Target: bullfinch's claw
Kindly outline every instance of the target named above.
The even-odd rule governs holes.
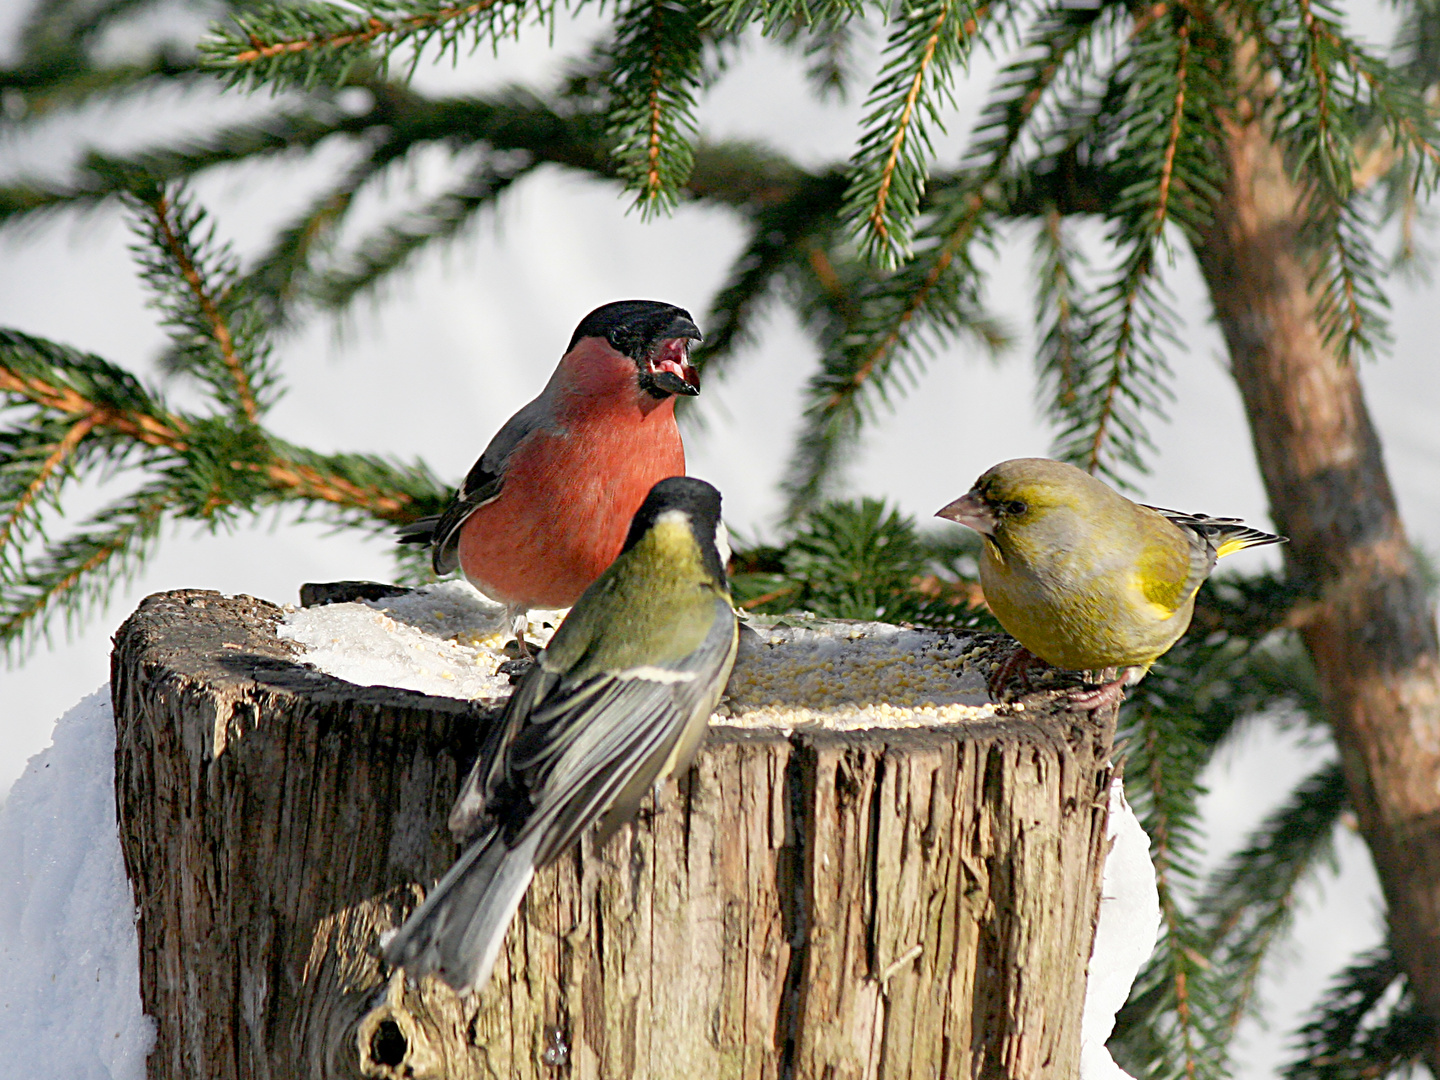
[[[535,661],[533,657],[527,655],[504,661],[498,665],[496,673],[507,677],[512,685],[518,684],[529,671],[534,667]]]

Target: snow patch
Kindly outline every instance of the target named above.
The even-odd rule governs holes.
[[[1082,1025],[1080,1080],[1133,1080],[1114,1062],[1105,1045],[1114,1027],[1116,1014],[1126,1001],[1140,969],[1153,953],[1160,927],[1160,909],[1154,869],[1149,853],[1150,841],[1124,797],[1122,781],[1117,777],[1111,784],[1107,838],[1112,844],[1103,869],[1101,904],[1089,969]]]
[[[0,811],[0,1013],[0,1054],[7,1075],[62,1080],[145,1080],[145,1058],[154,1044],[155,1027],[141,1010],[135,908],[120,849],[114,799],[114,723],[108,685],[80,701],[56,723],[51,747],[32,757]]]
[[[467,699],[505,697],[513,688],[507,676],[497,674],[498,666],[509,658],[502,647],[512,636],[501,605],[493,603],[462,579],[428,585],[396,597],[289,610],[278,632],[280,638],[293,640],[307,648],[302,660],[329,674],[359,685],[391,686],[439,696]],[[532,610],[527,639],[546,645],[564,612]]]

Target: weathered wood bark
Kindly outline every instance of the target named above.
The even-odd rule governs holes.
[[[1256,89],[1252,113],[1227,120],[1229,182],[1197,249],[1246,407],[1261,471],[1278,527],[1292,539],[1285,551],[1291,575],[1309,588],[1315,598],[1298,619],[1338,742],[1350,797],[1385,891],[1392,944],[1421,1006],[1436,1023],[1428,1063],[1440,1076],[1440,651],[1435,628],[1436,612],[1404,530],[1355,366],[1341,361],[1323,339],[1311,286],[1318,253],[1306,249],[1306,193],[1293,182],[1263,114],[1264,92]]]
[[[486,992],[462,999],[428,978],[418,985],[386,970],[376,956],[378,935],[397,924],[457,853],[444,830],[449,803],[493,707],[396,690],[361,688],[298,666],[273,631],[279,610],[256,600],[185,591],[150,597],[117,634],[112,673],[117,723],[117,795],[123,849],[140,911],[142,997],[160,1032],[148,1069],[151,1079],[253,1077],[917,1077],[1073,1078],[1078,1068],[1080,1013],[1103,862],[1113,714],[1096,721],[1031,708],[989,721],[937,729],[791,732],[716,726],[689,777],[598,852],[591,843],[536,877]]]

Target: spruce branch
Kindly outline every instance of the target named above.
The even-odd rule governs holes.
[[[213,408],[206,414],[175,413],[126,371],[94,356],[11,330],[0,330],[0,578],[6,586],[0,605],[0,647],[14,656],[34,642],[57,611],[77,619],[98,604],[149,556],[165,520],[193,520],[217,529],[271,506],[296,503],[350,524],[402,523],[441,508],[448,493],[423,466],[404,466],[365,455],[319,455],[281,442],[258,426],[274,382],[265,362],[270,344],[234,257],[214,239],[213,224],[184,198],[152,184],[133,196],[142,241],[135,251],[179,355],[210,391]],[[35,554],[33,542],[65,518],[61,489],[77,475],[76,462],[97,458],[142,477],[137,487]]]
[[[264,84],[299,86],[307,90],[326,85],[341,86],[357,67],[374,64],[382,74],[388,69],[391,55],[403,46],[410,48],[410,72],[426,48],[435,45],[440,53],[458,54],[463,39],[468,38],[471,48],[516,33],[527,10],[524,0],[473,0],[467,3],[448,3],[443,0],[357,0],[346,7],[320,0],[305,0],[292,4],[265,3],[231,15],[230,21],[219,25],[199,45],[205,67],[225,73],[231,82],[252,89]],[[535,17],[542,20],[552,9],[544,2],[535,9]]]
[[[944,108],[954,108],[953,90],[955,77],[965,64],[972,40],[990,7],[965,0],[919,0],[903,7],[887,42],[885,63],[867,100],[861,138],[851,163],[852,179],[843,214],[855,232],[865,254],[882,267],[893,269],[910,256],[913,225],[924,195],[933,151],[929,133],[930,125],[944,131]]]
[[[249,305],[234,293],[239,283],[238,265],[227,246],[218,244],[203,212],[192,208],[185,196],[157,187],[133,198],[141,212],[135,228],[149,244],[134,249],[146,279],[181,349],[177,365],[211,383],[218,400],[252,425],[258,420],[262,406],[256,395],[268,388],[274,378],[266,369],[260,326],[242,319]],[[236,334],[231,325],[237,315],[242,315]]]
[[[822,356],[821,370],[808,381],[802,427],[782,487],[787,497],[787,520],[791,520],[824,496],[853,448],[866,419],[879,406],[889,406],[892,395],[917,378],[933,352],[952,339],[967,335],[985,350],[998,351],[1008,340],[1004,329],[984,311],[978,274],[968,256],[973,232],[958,228],[951,235],[951,245],[931,261],[914,260],[894,274],[860,283],[847,300],[844,333]],[[966,221],[972,230],[981,227],[980,200],[977,194]]]
[[[732,586],[738,606],[746,610],[774,613],[801,610],[831,618],[878,619],[944,628],[964,627],[994,629],[993,620],[979,608],[973,546],[947,531],[938,538],[920,533],[913,520],[878,499],[831,501],[807,512],[782,547],[737,547]]]
[[[114,588],[135,574],[156,538],[171,497],[162,484],[111,505],[85,522],[75,534],[49,547],[42,558],[22,576],[10,580],[0,602],[0,649],[14,657],[33,645],[47,628],[44,618],[54,610],[61,610],[71,625],[105,601]]]
[[[826,17],[812,22],[792,20],[777,27],[776,34],[783,45],[795,52],[807,62],[806,73],[807,81],[821,99],[832,98],[842,101],[846,99],[856,74],[853,52],[856,29],[852,22]]]
[[[116,435],[156,448],[184,452],[191,428],[188,420],[165,409],[159,398],[146,391],[130,373],[98,357],[12,330],[0,328],[0,392],[15,395],[19,402],[58,413],[67,421],[88,421],[91,433]]]
[[[753,215],[750,241],[731,264],[729,275],[712,300],[706,323],[706,337],[694,360],[704,371],[724,363],[750,336],[750,328],[770,295],[795,273],[808,271],[826,279],[826,286],[835,292],[848,292],[825,249],[834,241],[834,220],[847,182],[839,170],[818,176],[804,176],[782,200],[759,208]]]
[[[415,255],[439,242],[453,239],[483,210],[493,207],[502,194],[539,164],[528,155],[506,159],[497,155],[482,160],[458,186],[430,200],[425,206],[410,212],[364,239],[352,252],[347,253],[341,266],[312,272],[307,289],[308,297],[323,308],[340,311],[352,304],[357,297],[373,291],[380,282],[408,264]]]
[[[1285,802],[1252,833],[1245,846],[1231,857],[1211,878],[1197,905],[1197,916],[1212,928],[1210,955],[1225,974],[1230,1001],[1225,1027],[1232,1032],[1253,1006],[1256,983],[1271,945],[1290,929],[1298,888],[1328,864],[1333,871],[1334,834],[1348,801],[1340,765],[1332,762],[1301,782]]]
[[[1298,1056],[1284,1069],[1285,1080],[1367,1080],[1378,1077],[1410,1077],[1424,1061],[1425,1050],[1434,1036],[1434,1023],[1418,1007],[1388,943],[1362,954],[1336,977],[1298,1036]]]
[[[1192,714],[1171,715],[1165,711],[1168,696],[1142,684],[1144,689],[1127,708],[1127,727],[1131,729],[1127,792],[1149,837],[1160,901],[1162,934],[1154,955],[1136,981],[1129,1001],[1119,1014],[1111,1044],[1122,1067],[1156,1077],[1217,1078],[1221,1075],[1213,1021],[1221,989],[1214,969],[1205,957],[1203,929],[1188,911],[1186,901],[1194,886],[1199,838],[1199,773],[1215,747]]]
[[[1371,239],[1370,206],[1362,193],[1355,192],[1338,202],[1327,192],[1318,190],[1311,192],[1312,216],[1307,223],[1307,233],[1317,253],[1310,284],[1316,296],[1317,318],[1327,344],[1346,360],[1375,352],[1390,339],[1384,314],[1390,305],[1380,280],[1382,263]]]
[[[1080,391],[1081,373],[1093,362],[1084,354],[1095,331],[1087,297],[1077,278],[1077,269],[1083,265],[1083,256],[1067,237],[1063,216],[1053,207],[1045,214],[1039,234],[1036,285],[1037,370],[1042,395],[1064,409],[1074,409]]]
[[[297,150],[308,150],[337,132],[358,131],[364,120],[339,116],[328,102],[315,101],[310,109],[288,107],[254,121],[224,127],[178,146],[156,146],[124,156],[94,152],[87,154],[65,182],[23,178],[0,186],[0,225],[58,211],[89,209],[112,197],[127,195],[152,184],[184,180],[203,171],[239,161],[263,158]],[[384,116],[375,116],[375,125],[386,123]]]
[[[1010,163],[1023,135],[1057,84],[1064,84],[1067,68],[1089,69],[1090,50],[1086,47],[1098,30],[1116,17],[1105,5],[1041,10],[1024,42],[1019,58],[1000,71],[976,126],[974,139],[965,157],[971,168],[980,171],[987,181],[995,179]]]
[[[44,438],[35,446],[32,432],[16,433],[0,440],[7,461],[3,485],[0,489],[0,505],[10,504],[0,515],[0,580],[5,577],[12,558],[11,537],[24,540],[24,531],[36,506],[54,487],[74,458],[80,445],[98,423],[98,417],[92,413],[64,426],[59,438]],[[3,489],[18,487],[16,495]]]
[[[893,372],[909,370],[921,355],[962,334],[972,335],[986,350],[999,350],[1007,337],[984,312],[971,246],[990,242],[992,220],[1003,210],[996,182],[1010,165],[1029,123],[1066,61],[1104,21],[1089,11],[1052,14],[1043,19],[1028,43],[1027,59],[1007,68],[980,121],[970,171],[935,193],[928,221],[916,239],[922,248],[892,275],[879,278],[863,291],[842,345],[843,356],[826,358],[824,371],[813,380],[806,422],[785,480],[791,517],[820,496],[825,487],[824,473],[844,460],[841,447],[859,435],[860,417],[854,413],[874,385],[882,398]]]
[[[703,73],[702,54],[705,40],[701,30],[705,13],[697,0],[629,0],[618,13],[612,50],[607,120],[617,170],[635,196],[635,204],[645,218],[671,210],[694,165],[696,95]]]
[[[0,330],[0,392],[10,396],[2,415],[14,416],[0,431],[0,579],[6,586],[0,608],[0,649],[17,656],[36,641],[54,610],[79,619],[145,561],[165,519],[194,520],[214,529],[272,506],[301,503],[349,524],[401,524],[440,510],[449,493],[423,465],[406,466],[365,455],[321,455],[288,445],[224,411],[205,417],[173,413],[124,371],[96,357],[8,330]],[[97,456],[147,477],[137,492],[118,500],[31,559],[20,548],[32,535],[43,532],[47,508],[53,524],[64,520],[59,487],[76,476],[75,461]]]
[[[1125,486],[1125,469],[1144,470],[1144,454],[1151,448],[1145,419],[1162,416],[1168,395],[1169,350],[1179,343],[1176,318],[1159,273],[1166,246],[1166,228],[1172,221],[1189,234],[1204,221],[1220,185],[1218,113],[1223,94],[1223,51],[1194,52],[1191,37],[1204,29],[1182,12],[1166,12],[1139,25],[1132,40],[1130,85],[1136,89],[1124,122],[1120,152],[1137,175],[1112,210],[1110,240],[1121,252],[1121,262],[1112,280],[1099,290],[1085,361],[1061,398],[1050,398],[1049,411],[1059,424],[1056,455]],[[1222,62],[1222,75],[1210,70],[1217,56]]]
[[[712,11],[707,17],[707,25],[716,25],[722,32],[731,33],[750,23],[759,23],[765,35],[778,37],[783,41],[790,40],[797,27],[812,27],[825,24],[844,25],[863,13],[863,0],[711,0]]]
[[[1293,635],[1275,633],[1294,597],[1293,590],[1268,576],[1214,580],[1201,589],[1196,626],[1139,685],[1122,712],[1123,733],[1128,739],[1127,794],[1151,840],[1162,909],[1162,938],[1119,1016],[1110,1044],[1118,1062],[1133,1074],[1161,1077],[1220,1077],[1226,1075],[1234,970],[1225,963],[1226,950],[1217,947],[1216,908],[1207,909],[1201,899],[1212,894],[1234,900],[1232,932],[1256,949],[1255,963],[1283,929],[1265,921],[1275,894],[1242,900],[1237,882],[1252,883],[1244,872],[1216,878],[1219,884],[1202,885],[1199,876],[1201,775],[1219,748],[1259,714],[1304,706],[1310,699],[1300,690],[1313,675],[1299,658]],[[1276,932],[1244,939],[1237,931],[1267,925]],[[1263,849],[1278,856],[1277,846]]]

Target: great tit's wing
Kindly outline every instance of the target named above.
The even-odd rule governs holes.
[[[497,433],[471,469],[449,505],[435,522],[431,534],[434,545],[433,563],[435,571],[440,574],[451,572],[458,566],[458,544],[460,528],[473,512],[499,496],[503,486],[507,464],[518,447],[534,433],[550,425],[552,414],[549,401],[543,393],[514,414]]]
[[[548,671],[537,661],[516,687],[501,714],[483,741],[475,763],[463,783],[448,819],[448,827],[455,841],[462,844],[472,841],[482,832],[493,828],[492,814],[486,812],[496,804],[499,786],[504,781],[506,748],[511,744],[533,710],[553,692],[561,678],[561,673]]]
[[[538,828],[544,835],[536,850],[537,865],[544,865],[569,847],[586,827],[604,816],[604,828],[611,831],[630,817],[645,793],[667,769],[673,769],[695,749],[733,662],[736,637],[734,609],[717,597],[713,625],[699,646],[686,656],[614,672],[601,672],[575,679],[545,671],[539,663],[516,692],[515,708],[507,709],[502,748],[476,766],[452,812],[451,831],[470,834],[498,816],[500,828],[517,844]]]
[[[694,650],[679,658],[593,676],[571,686],[564,683],[533,712],[507,753],[509,772],[534,778],[527,783],[541,816],[554,816],[545,826],[546,838],[536,852],[542,866],[568,848],[587,826],[599,819],[601,843],[633,814],[656,781],[688,764],[705,732],[708,719],[728,677],[736,647],[736,620],[729,602],[716,597],[710,630]]]

